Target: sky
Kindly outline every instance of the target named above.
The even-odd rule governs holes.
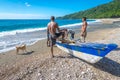
[[[51,16],[56,16],[54,17],[62,16],[80,11],[86,10],[97,6],[103,4],[111,2],[113,0],[0,0],[0,19],[47,19]]]

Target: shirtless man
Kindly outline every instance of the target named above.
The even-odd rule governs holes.
[[[83,42],[85,42],[85,39],[87,35],[87,29],[86,31],[87,27],[86,17],[83,17],[82,19],[83,23],[81,29],[81,37]]]
[[[59,28],[57,23],[53,21],[55,20],[54,16],[51,16],[51,22],[48,23],[47,30],[48,39],[50,42],[51,51],[52,57],[54,57],[53,52],[53,46],[55,45],[56,41],[57,38],[63,34]],[[57,29],[59,33],[56,33],[56,29]]]

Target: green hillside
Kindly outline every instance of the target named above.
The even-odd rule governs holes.
[[[62,17],[58,17],[58,19],[79,19],[83,17],[92,18],[115,18],[120,17],[120,0],[115,0],[109,3],[98,6],[94,8],[83,11],[77,12],[72,14],[66,15]]]

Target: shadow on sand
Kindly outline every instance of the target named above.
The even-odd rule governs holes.
[[[106,72],[110,73],[110,74],[120,77],[120,64],[106,57],[105,57],[98,62],[94,64],[92,64],[94,67]]]
[[[91,64],[91,63],[87,62],[85,60],[80,59],[79,57],[78,59],[82,60],[83,61],[95,67],[94,67],[103,71],[107,72],[111,74],[120,77],[120,63],[117,62],[112,60],[106,57],[103,58],[99,61],[97,63]],[[72,55],[70,58],[75,58],[75,57],[73,57],[73,51],[72,50],[69,50],[70,55]],[[117,50],[117,51],[120,50],[119,46],[117,49],[115,49],[115,51]],[[66,59],[67,57],[65,57]],[[69,57],[68,57],[69,58]],[[77,57],[76,57],[77,58]]]
[[[70,59],[76,58],[74,56],[70,55],[66,56],[55,56],[55,58],[59,58],[63,59],[68,58],[72,58]]]
[[[119,47],[114,50],[115,51],[120,51],[120,47]]]
[[[33,51],[29,52],[27,52],[20,55],[29,55],[35,52]]]
[[[85,62],[91,65],[96,68],[109,73],[116,76],[120,77],[120,64],[119,63],[112,60],[106,57],[104,57],[104,58],[97,62],[98,63],[92,64],[87,62],[81,59],[78,58],[78,59],[83,61],[84,62]],[[65,56],[57,56],[54,58],[71,58],[69,59],[73,58],[77,58],[78,57],[75,57],[70,55],[68,56],[63,57]]]
[[[115,76],[120,77],[120,64],[117,62],[110,59],[109,58],[105,57],[100,60],[101,60],[93,64],[89,63],[83,60],[82,61],[83,61],[93,66],[94,67],[103,71],[107,72]],[[80,59],[81,60],[81,59]]]

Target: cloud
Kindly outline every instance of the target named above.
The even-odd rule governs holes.
[[[32,6],[27,2],[25,2],[25,5],[28,7]]]

